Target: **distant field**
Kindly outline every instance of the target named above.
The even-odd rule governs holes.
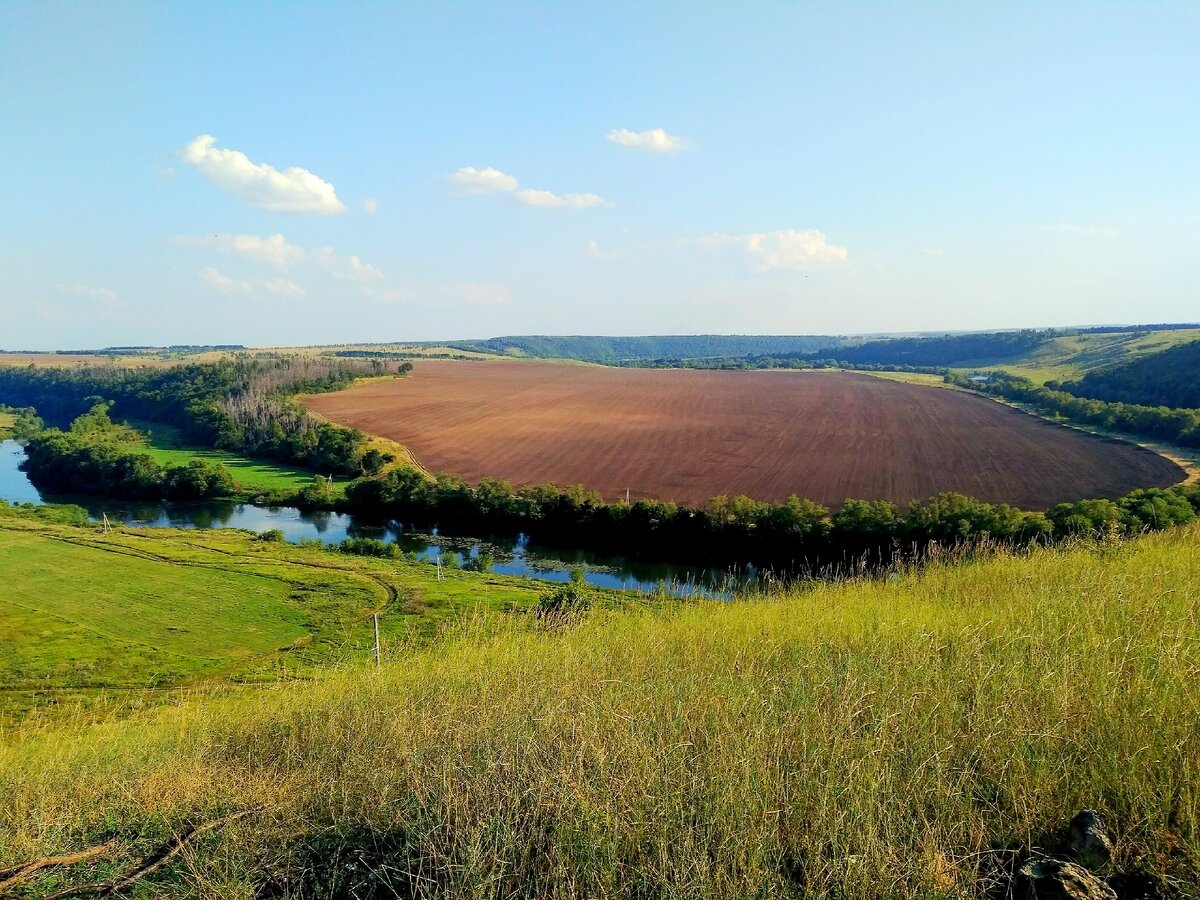
[[[619,369],[535,363],[425,361],[405,380],[368,383],[343,392],[306,397],[305,402],[322,416],[403,442],[426,469],[456,473],[473,481],[490,475],[520,485],[581,483],[610,499],[652,497],[696,504],[722,493],[781,500],[794,493],[833,506],[850,497],[905,502],[949,490],[1036,510],[1081,497],[1118,496],[1136,487],[1173,485],[1185,476],[1179,467],[1147,450],[1065,429],[971,394],[840,372],[751,372]]]
[[[0,353],[0,366],[19,366],[58,367],[84,365],[116,365],[124,367],[165,367],[178,364],[179,360],[168,360],[147,356],[128,356],[112,357],[101,355],[78,354],[34,353]]]

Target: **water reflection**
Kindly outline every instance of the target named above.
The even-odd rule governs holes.
[[[200,503],[171,503],[103,500],[73,497],[43,497],[18,467],[24,456],[23,449],[14,440],[0,442],[0,500],[16,503],[71,502],[84,507],[91,517],[135,527],[236,528],[257,532],[278,529],[291,544],[310,539],[334,545],[347,538],[366,537],[397,544],[410,558],[462,565],[485,554],[493,557],[492,572],[550,582],[567,582],[572,566],[584,566],[586,581],[594,586],[648,592],[664,591],[677,596],[702,595],[724,595],[755,580],[758,573],[751,567],[736,573],[727,570],[695,568],[649,563],[590,553],[582,549],[568,550],[533,545],[525,534],[492,536],[484,538],[454,536],[408,527],[397,521],[373,521],[329,511],[305,511],[290,507],[260,507],[228,501],[208,501]]]

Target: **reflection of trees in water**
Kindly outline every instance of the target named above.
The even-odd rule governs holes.
[[[175,527],[215,528],[228,527],[238,511],[237,505],[230,501],[215,501],[199,505],[179,506],[169,505],[165,506],[165,513],[171,525]]]
[[[307,510],[298,512],[298,518],[300,522],[311,525],[318,534],[323,534],[328,531],[335,514],[324,510]],[[346,533],[352,536],[353,524],[346,527]]]

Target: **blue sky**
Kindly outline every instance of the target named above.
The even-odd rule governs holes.
[[[834,333],[1200,320],[1200,4],[783,4],[639,3],[451,4],[25,3],[0,4],[0,347],[38,349],[128,344],[232,342],[260,345],[475,337],[521,333]]]

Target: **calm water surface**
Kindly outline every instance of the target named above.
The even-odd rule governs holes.
[[[372,522],[347,514],[282,507],[268,508],[226,501],[211,501],[200,503],[152,503],[42,496],[18,467],[24,458],[23,448],[13,440],[0,441],[0,499],[9,503],[71,502],[85,508],[94,520],[106,514],[110,521],[133,527],[235,528],[258,532],[278,528],[291,544],[311,538],[335,545],[348,537],[373,537],[395,544],[425,560],[447,559],[453,553],[463,560],[489,552],[494,558],[493,572],[552,582],[567,582],[571,565],[584,565],[586,581],[594,586],[652,592],[663,590],[681,596],[696,594],[727,595],[730,590],[745,584],[757,574],[752,567],[736,576],[732,571],[635,562],[616,557],[532,546],[524,534],[483,538],[452,536],[409,529],[397,522]]]

